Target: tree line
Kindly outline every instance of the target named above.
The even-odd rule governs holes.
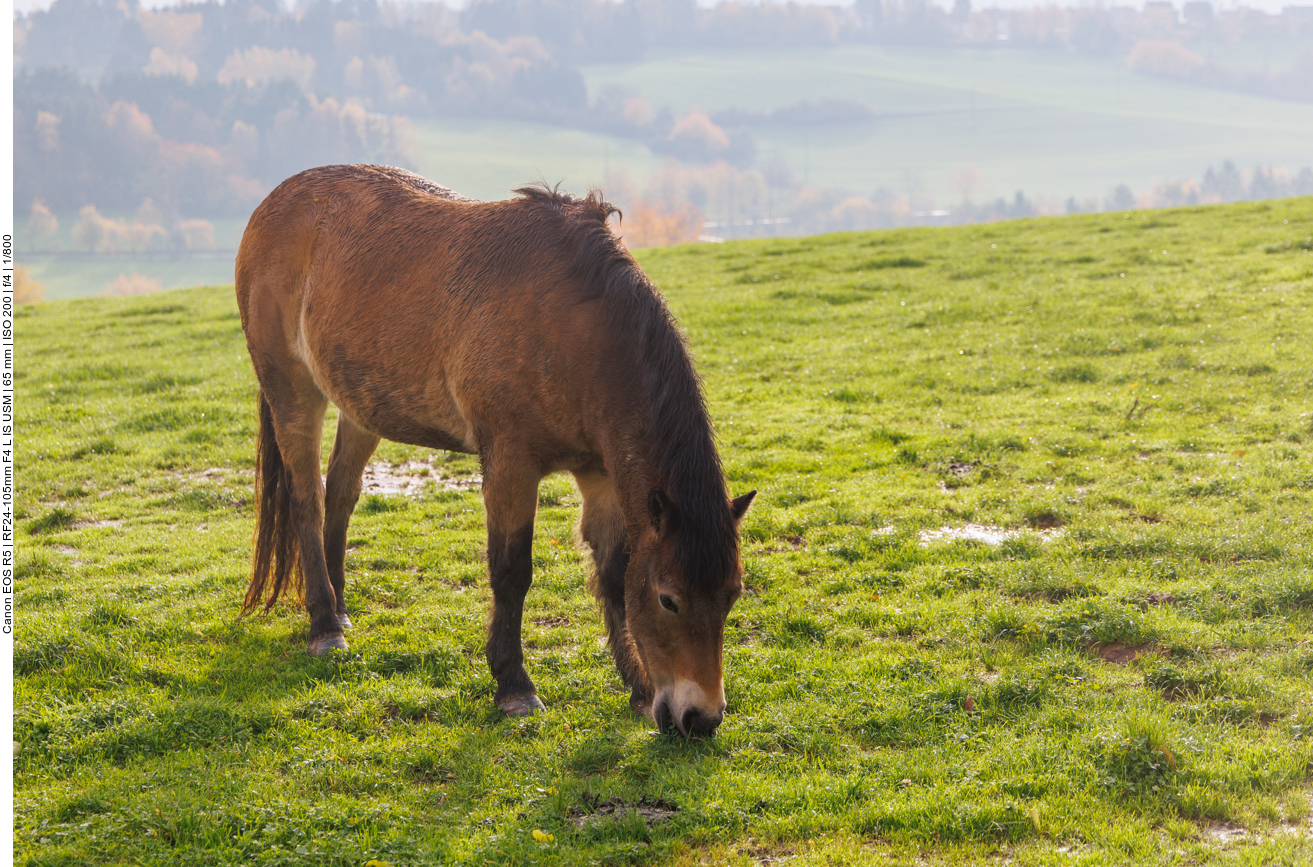
[[[1298,60],[1290,72],[1232,74],[1186,47],[1192,40],[1225,36],[1242,39],[1313,32],[1313,20],[1233,9],[1214,15],[1208,3],[1193,2],[1186,21],[1152,3],[1144,11],[1098,6],[977,11],[965,0],[946,10],[927,0],[859,0],[852,8],[723,2],[707,9],[690,0],[476,0],[460,11],[436,3],[398,4],[366,0],[316,0],[289,11],[277,0],[211,0],[152,11],[131,0],[57,0],[50,8],[15,19],[14,137],[16,202],[70,215],[90,203],[106,213],[132,214],[149,201],[175,227],[184,217],[243,215],[279,180],[307,166],[335,162],[381,162],[414,165],[409,116],[503,117],[543,121],[631,138],[687,164],[749,170],[758,158],[753,131],[764,124],[810,126],[870,119],[871,111],[859,103],[830,100],[798,103],[768,112],[723,111],[711,116],[695,111],[682,116],[617,90],[589,96],[579,63],[634,60],[653,48],[829,45],[848,40],[895,44],[1048,46],[1073,51],[1128,53],[1133,69],[1294,98],[1313,98],[1313,59]]]

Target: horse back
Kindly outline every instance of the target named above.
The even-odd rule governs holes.
[[[597,452],[597,390],[623,370],[623,346],[609,335],[597,298],[590,297],[575,268],[559,214],[524,199],[485,203],[473,201],[403,170],[368,166],[331,166],[304,172],[285,181],[255,210],[241,243],[237,263],[237,293],[247,340],[263,388],[290,365],[303,367],[318,389],[361,426],[391,440],[476,453],[492,437],[532,432],[532,447],[547,470],[569,463],[569,455]]]

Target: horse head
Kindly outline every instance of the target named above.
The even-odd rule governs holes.
[[[651,716],[663,732],[675,727],[684,735],[712,735],[723,720],[726,705],[723,686],[722,659],[724,629],[728,613],[742,591],[742,568],[738,553],[738,525],[753,500],[755,491],[724,502],[725,514],[712,517],[710,523],[727,525],[732,532],[715,534],[714,550],[690,543],[690,536],[707,537],[709,528],[698,525],[703,519],[685,513],[658,487],[649,494],[647,509],[650,524],[637,540],[626,579],[625,612],[627,628],[652,690]]]

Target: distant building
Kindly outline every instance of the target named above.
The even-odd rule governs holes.
[[[1214,20],[1214,13],[1212,3],[1205,0],[1191,0],[1183,5],[1183,17],[1185,22],[1191,26],[1202,27],[1210,26]]]

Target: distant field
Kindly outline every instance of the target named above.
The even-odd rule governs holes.
[[[1191,43],[1191,49],[1208,61],[1240,70],[1265,72],[1276,72],[1290,69],[1300,56],[1313,51],[1313,34],[1302,37],[1291,37],[1268,39],[1254,39],[1242,41],[1227,41],[1221,40],[1199,43]]]
[[[167,289],[232,282],[234,254],[216,252],[179,258],[167,254],[106,256],[89,257],[30,253],[30,240],[25,236],[26,213],[15,213],[19,226],[17,258],[45,288],[45,299],[54,300],[100,295],[121,275],[139,274]],[[246,218],[212,218],[215,246],[220,250],[236,250],[246,223]],[[61,251],[66,254],[75,249],[70,232],[79,217],[76,213],[59,215],[59,229],[55,236],[42,242],[42,251]],[[131,213],[105,213],[106,217],[132,219]]]
[[[942,206],[961,200],[951,181],[953,173],[974,164],[983,178],[973,197],[980,200],[1024,191],[1031,199],[1101,196],[1122,182],[1141,192],[1157,182],[1201,177],[1207,166],[1231,158],[1241,165],[1313,166],[1313,104],[1285,102],[1187,85],[1130,72],[1120,58],[1092,59],[1045,51],[907,48],[845,45],[832,48],[669,53],[637,64],[587,66],[584,71],[592,93],[614,84],[657,105],[669,104],[678,111],[699,107],[711,112],[732,106],[765,111],[805,99],[838,98],[862,101],[882,116],[871,123],[811,130],[764,129],[757,134],[762,159],[778,152],[800,179],[869,193],[877,187],[928,192]]]
[[[561,476],[542,485],[525,622],[526,658],[548,712],[509,721],[495,708],[483,648],[488,596],[483,509],[477,489],[426,482],[413,495],[367,495],[354,516],[347,550],[351,653],[307,658],[305,613],[281,604],[271,616],[236,619],[250,564],[255,390],[231,287],[32,305],[18,311],[15,633],[15,860],[28,867],[104,864],[356,867],[443,865],[878,865],[1074,867],[1313,864],[1313,422],[1313,197],[1269,203],[681,247],[639,253],[690,337],[733,492],[760,491],[743,527],[746,592],[726,623],[727,718],[714,740],[661,736],[628,709],[572,539],[579,493]],[[475,459],[384,443],[376,461],[426,460],[446,477],[469,478]]]
[[[667,53],[639,63],[584,66],[584,73],[593,97],[610,85],[682,112],[698,107],[711,113],[729,107],[766,111],[806,99],[835,98],[862,101],[882,116],[872,122],[810,130],[758,128],[759,166],[778,155],[799,178],[818,186],[836,186],[866,194],[879,187],[923,193],[944,207],[961,200],[951,176],[967,166],[976,166],[983,176],[972,197],[978,201],[1023,191],[1033,200],[1102,197],[1120,183],[1145,192],[1157,183],[1201,177],[1206,168],[1232,158],[1240,167],[1313,165],[1313,106],[1200,87],[1132,73],[1121,58],[1090,59],[1046,51],[907,48],[847,45],[832,48]],[[477,198],[502,198],[512,186],[541,177],[577,190],[602,181],[607,167],[624,170],[640,182],[664,161],[631,140],[525,122],[422,119],[416,123],[422,173]],[[1277,46],[1283,61],[1292,48]],[[1259,62],[1244,54],[1245,67]]]
[[[832,48],[667,53],[636,64],[586,66],[583,70],[593,97],[610,85],[681,112],[699,107],[711,112],[730,107],[766,111],[805,99],[836,98],[862,101],[881,115],[872,122],[812,129],[758,128],[759,167],[777,157],[809,185],[845,188],[866,195],[881,187],[913,194],[915,207],[949,207],[961,200],[952,176],[968,166],[978,167],[982,179],[971,195],[976,203],[1024,191],[1028,197],[1058,207],[1070,196],[1103,198],[1119,183],[1143,193],[1159,182],[1200,178],[1207,167],[1231,158],[1243,169],[1261,166],[1313,167],[1313,104],[1285,102],[1183,84],[1131,73],[1120,58],[1076,58],[1048,51],[900,48],[847,45]],[[431,118],[414,121],[419,172],[474,199],[503,199],[517,186],[541,180],[578,192],[605,183],[608,170],[625,173],[640,185],[667,161],[633,140],[529,122]],[[100,263],[29,261],[52,299],[98,294],[119,274],[137,271],[169,288],[230,280],[231,262],[170,263],[143,259]],[[1205,53],[1260,69],[1265,61],[1251,51],[1221,45]],[[219,246],[236,246],[242,221],[215,221]],[[1272,48],[1281,64],[1301,45],[1280,43]]]
[[[159,282],[162,290],[233,281],[234,260],[231,256],[176,260],[161,256],[152,258],[144,257],[58,259],[49,257],[25,258],[20,252],[18,261],[29,268],[32,276],[44,285],[46,300],[58,300],[103,294],[119,276],[137,274]]]
[[[528,122],[460,119],[423,119],[415,122],[417,142],[422,147],[418,168],[423,175],[466,195],[483,200],[498,200],[510,197],[512,188],[543,180],[581,194],[591,185],[602,186],[607,168],[624,170],[637,180],[659,168],[666,161],[635,141]]]

